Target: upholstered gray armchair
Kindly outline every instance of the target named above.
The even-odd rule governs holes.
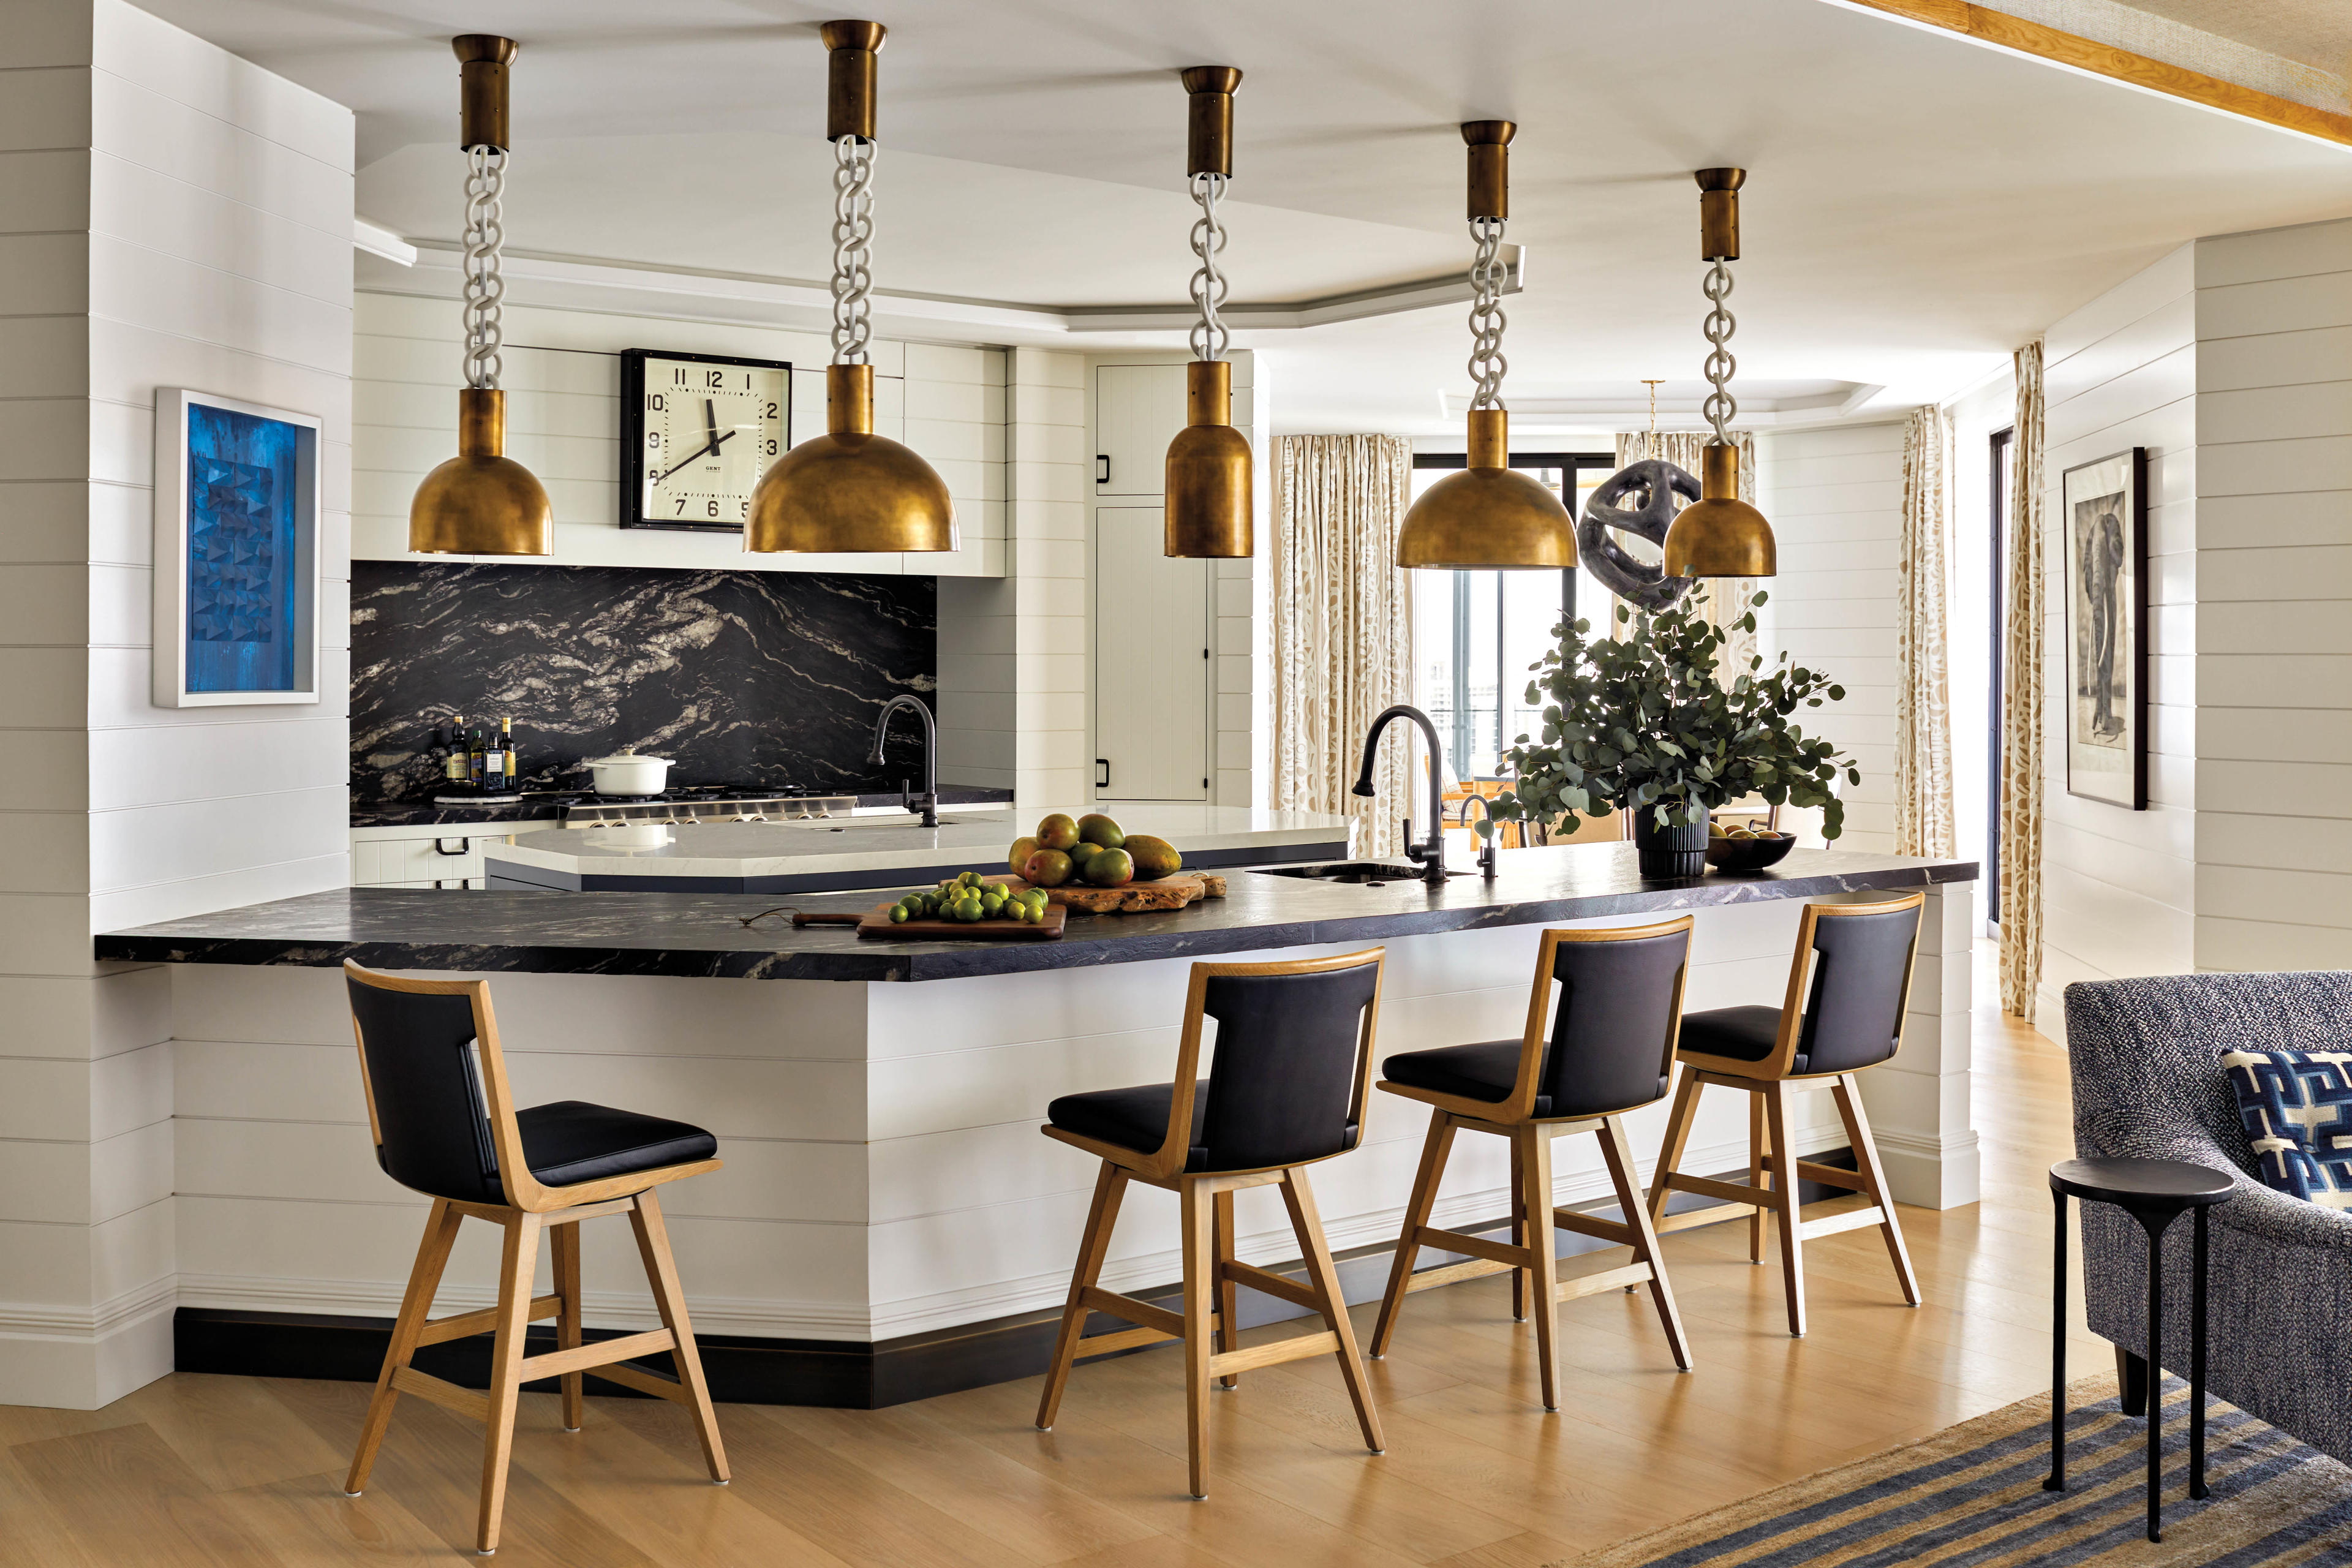
[[[2186,974],[2068,985],[2063,995],[2078,1154],[2183,1160],[2235,1173],[2236,1192],[2210,1213],[2208,1352],[2210,1391],[2338,1459],[2352,1462],[2352,1215],[2273,1191],[2259,1180],[2219,1058],[2226,1050],[2352,1048],[2352,973]],[[2109,1204],[2079,1205],[2089,1327],[2135,1355],[2146,1345],[2147,1240],[2137,1223]],[[2191,1221],[2185,1215],[2166,1236],[2165,1364],[2178,1376],[2189,1373]]]

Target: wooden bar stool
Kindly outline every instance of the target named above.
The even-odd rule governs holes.
[[[1206,1497],[1205,1433],[1211,1380],[1234,1389],[1243,1371],[1328,1352],[1337,1356],[1368,1449],[1381,1453],[1385,1443],[1305,1167],[1357,1147],[1362,1135],[1383,952],[1377,950],[1296,963],[1194,964],[1173,1082],[1063,1096],[1051,1102],[1043,1133],[1100,1157],[1102,1163],[1035,1425],[1050,1430],[1074,1360],[1173,1339],[1185,1344],[1191,1495]],[[1126,1185],[1138,1181],[1180,1193],[1184,1309],[1181,1315],[1097,1285]],[[1309,1278],[1305,1285],[1234,1259],[1234,1192],[1279,1183]],[[1236,1286],[1244,1284],[1320,1314],[1327,1331],[1241,1349],[1235,1315]],[[1141,1326],[1083,1338],[1087,1314],[1097,1310]],[[1204,1019],[1217,1021],[1213,1064],[1206,1079],[1197,1078]]]
[[[1781,1007],[1747,1005],[1702,1011],[1685,1017],[1677,1057],[1685,1068],[1648,1202],[1652,1221],[1661,1233],[1731,1219],[1712,1208],[1669,1215],[1663,1212],[1669,1192],[1694,1192],[1749,1211],[1751,1262],[1762,1263],[1765,1215],[1778,1215],[1790,1333],[1800,1338],[1806,1332],[1801,1242],[1873,1225],[1880,1228],[1907,1304],[1916,1307],[1921,1298],[1858,1090],[1856,1073],[1891,1059],[1900,1047],[1926,894],[1916,893],[1895,900],[1859,905],[1808,904],[1802,912],[1788,989]],[[1705,1086],[1738,1089],[1749,1095],[1750,1178],[1745,1185],[1683,1173],[1677,1170]],[[1858,1166],[1850,1172],[1798,1159],[1788,1131],[1788,1107],[1792,1089],[1831,1088]],[[1865,1194],[1871,1206],[1809,1222],[1801,1218],[1799,1183],[1806,1180]]]
[[[1622,1121],[1623,1113],[1663,1100],[1668,1092],[1693,922],[1687,918],[1639,928],[1544,931],[1522,1038],[1402,1053],[1386,1058],[1380,1089],[1429,1103],[1434,1110],[1371,1344],[1374,1358],[1387,1353],[1407,1293],[1506,1270],[1513,1273],[1513,1316],[1524,1321],[1532,1281],[1544,1406],[1558,1409],[1556,1304],[1609,1289],[1648,1284],[1672,1353],[1684,1372],[1693,1363]],[[1455,1134],[1460,1130],[1496,1134],[1511,1142],[1512,1238],[1508,1245],[1428,1224]],[[1550,1142],[1561,1132],[1597,1135],[1624,1218],[1617,1223],[1554,1205]],[[1557,1227],[1631,1247],[1632,1264],[1564,1282],[1558,1279],[1552,1230]],[[1473,1255],[1466,1262],[1414,1273],[1417,1253],[1424,1245]]]
[[[435,1199],[345,1487],[348,1495],[361,1495],[399,1394],[406,1392],[487,1424],[477,1551],[489,1556],[498,1545],[520,1387],[528,1381],[560,1376],[564,1430],[581,1427],[583,1372],[689,1407],[713,1482],[725,1485],[730,1474],[654,1186],[720,1168],[712,1134],[692,1125],[572,1100],[514,1109],[486,981],[415,981],[371,972],[347,962],[344,968],[378,1164],[397,1182]],[[583,1345],[578,1221],[623,1213],[629,1215],[664,1327]],[[499,1301],[495,1307],[430,1321],[432,1300],[462,1222],[468,1216],[490,1222],[505,1230]],[[410,1363],[418,1347],[494,1331],[492,1385],[486,1395],[416,1371]],[[523,1353],[530,1321],[557,1318],[557,1350],[531,1357]],[[555,1294],[532,1296],[538,1249],[544,1231],[552,1250]],[[671,1352],[677,1378],[619,1363],[660,1351]]]

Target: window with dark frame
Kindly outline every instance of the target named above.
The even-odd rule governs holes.
[[[1433,595],[1416,588],[1417,607],[1445,606],[1445,633],[1433,638],[1416,629],[1415,665],[1419,697],[1443,738],[1454,772],[1465,778],[1498,771],[1500,755],[1531,722],[1516,679],[1538,646],[1549,647],[1554,624],[1577,613],[1577,573],[1572,569],[1553,574],[1519,571],[1458,571],[1441,574],[1450,580]],[[1572,517],[1579,511],[1581,491],[1617,469],[1614,455],[1603,452],[1512,452],[1509,466],[1531,473],[1559,493]],[[1460,469],[1467,461],[1461,453],[1414,454],[1415,470]],[[1415,577],[1439,577],[1439,573],[1415,573]]]

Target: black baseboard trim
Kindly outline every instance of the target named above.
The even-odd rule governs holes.
[[[874,1342],[698,1335],[706,1377],[719,1402],[846,1408],[877,1408],[1043,1373],[1051,1356],[1060,1314],[1050,1310]],[[181,1372],[373,1383],[390,1342],[391,1318],[180,1307],[173,1315],[174,1367]],[[426,1347],[415,1357],[418,1370],[472,1389],[488,1386],[491,1338],[482,1335]],[[1352,1304],[1377,1300],[1386,1284],[1393,1247],[1375,1244],[1337,1255],[1343,1292]],[[1244,1288],[1240,1300],[1244,1328],[1304,1315],[1292,1304]],[[1564,1231],[1555,1233],[1563,1256],[1601,1248],[1605,1244]],[[530,1330],[527,1354],[554,1350],[555,1329],[543,1323]],[[1132,1292],[1175,1310],[1181,1303],[1181,1285]],[[590,1373],[589,1391],[604,1396],[647,1397]],[[1843,1149],[1810,1157],[1813,1163],[1852,1169],[1852,1151]],[[1806,1182],[1800,1188],[1806,1203],[1847,1194]],[[1710,1199],[1676,1194],[1672,1211],[1719,1205]],[[1423,1268],[1460,1261],[1458,1256],[1423,1251]],[[1089,1331],[1108,1331],[1128,1324],[1097,1313]],[[625,1331],[587,1330],[590,1342],[619,1336]],[[668,1373],[667,1354],[637,1363]],[[550,1380],[526,1385],[533,1392],[554,1392]],[[1718,1179],[1744,1180],[1744,1169]],[[1296,1262],[1275,1271],[1297,1273]]]

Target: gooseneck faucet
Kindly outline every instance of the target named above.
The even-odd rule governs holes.
[[[908,781],[901,779],[902,807],[910,811],[920,805],[922,826],[938,827],[936,769],[936,728],[929,709],[917,698],[902,693],[885,704],[878,718],[869,763],[880,765],[884,761],[884,743],[893,714],[902,709],[912,710],[920,720],[923,740],[923,793],[918,797],[909,795]]]
[[[1498,833],[1491,827],[1494,821],[1491,801],[1486,795],[1473,792],[1465,796],[1461,805],[1459,821],[1466,827],[1470,824],[1470,805],[1476,804],[1490,825],[1490,834],[1480,843],[1477,859],[1483,880],[1491,882],[1496,879],[1498,858]]]
[[[1444,868],[1442,746],[1430,717],[1414,706],[1401,704],[1389,707],[1373,721],[1365,741],[1359,777],[1351,790],[1354,795],[1370,797],[1377,795],[1372,781],[1372,771],[1382,734],[1392,720],[1408,719],[1418,724],[1426,738],[1428,766],[1429,840],[1425,847],[1411,843],[1411,819],[1405,821],[1406,857],[1424,868],[1423,879],[1433,887],[1443,887],[1446,875]]]

